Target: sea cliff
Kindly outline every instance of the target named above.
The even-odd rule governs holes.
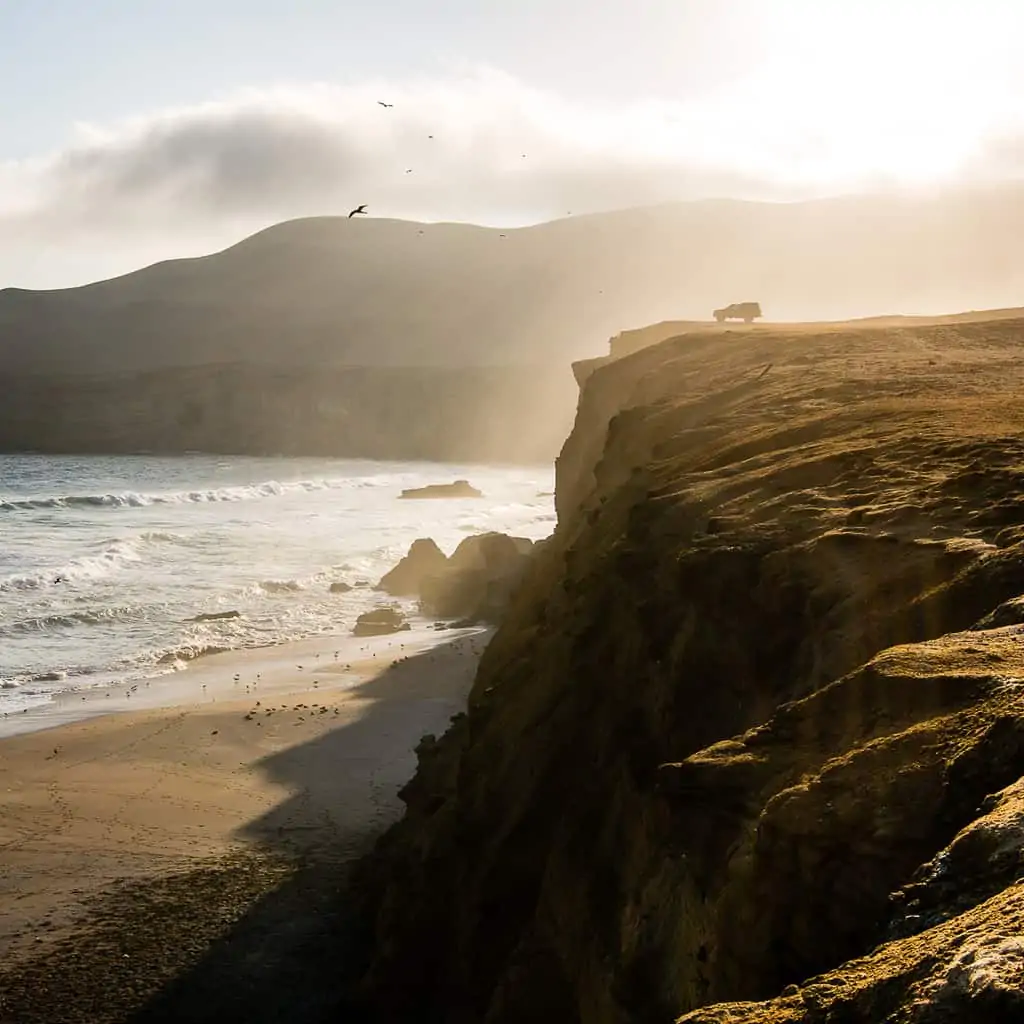
[[[383,1021],[508,1024],[525,1020],[613,1024],[668,1022],[1011,1021],[1023,1017],[1024,804],[1024,458],[1021,351],[1024,319],[978,320],[947,324],[690,333],[592,367],[585,376],[575,426],[557,462],[557,533],[539,550],[479,668],[468,707],[442,738],[420,744],[418,773],[401,794],[408,810],[360,867],[357,888],[371,956],[361,982],[362,997]]]

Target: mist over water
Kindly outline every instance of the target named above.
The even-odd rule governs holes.
[[[553,469],[315,459],[200,456],[64,457],[21,455],[0,457],[0,712],[48,703],[56,691],[107,684],[179,669],[195,657],[218,650],[257,646],[350,629],[357,615],[386,597],[358,584],[375,584],[419,536],[432,536],[448,554],[465,536],[494,529],[539,540],[554,529]],[[398,501],[402,488],[467,478],[485,494],[480,499]],[[333,580],[357,585],[344,595],[328,593]],[[210,618],[228,612],[239,612],[238,617]]]

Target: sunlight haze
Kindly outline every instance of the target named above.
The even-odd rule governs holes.
[[[579,0],[512,2],[269,3],[233,0],[133,3],[7,0],[0,13],[0,285],[47,287],[75,284],[159,259],[219,249],[247,233],[288,217],[345,212],[367,202],[372,216],[516,225],[612,208],[707,196],[781,200],[855,192],[985,183],[1019,177],[1024,157],[1024,76],[1016,50],[1024,25],[1024,6],[1009,2],[839,2],[798,0],[587,4]]]

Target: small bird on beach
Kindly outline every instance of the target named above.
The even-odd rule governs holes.
[[[356,208],[351,211],[347,215],[349,219],[356,215],[363,214],[363,215],[367,214],[366,204],[361,204]]]

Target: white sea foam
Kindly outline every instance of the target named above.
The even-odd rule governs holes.
[[[50,701],[54,694],[173,672],[214,651],[257,647],[324,634],[349,633],[357,615],[382,601],[372,586],[420,536],[431,536],[449,554],[468,533],[494,530],[538,538],[550,532],[553,505],[536,494],[550,489],[550,470],[511,470],[482,467],[194,456],[178,459],[155,457],[113,458],[0,456],[0,713]],[[486,496],[474,501],[471,515],[462,502],[407,503],[396,500],[402,488],[469,478]],[[343,595],[328,592],[331,582],[345,581],[354,587]],[[415,615],[415,602],[405,602],[407,613]]]
[[[141,538],[110,541],[94,553],[79,557],[32,574],[12,576],[0,579],[0,592],[15,590],[33,590],[41,587],[56,586],[82,580],[95,579],[109,576],[129,565],[143,560]]]
[[[282,483],[274,480],[241,486],[232,486],[197,490],[149,493],[129,491],[114,493],[0,498],[0,511],[36,511],[48,509],[101,508],[142,508],[154,505],[249,501],[305,492],[310,493],[325,490],[352,488],[352,480],[343,478],[322,478]],[[387,486],[382,481],[371,481],[358,486]]]

